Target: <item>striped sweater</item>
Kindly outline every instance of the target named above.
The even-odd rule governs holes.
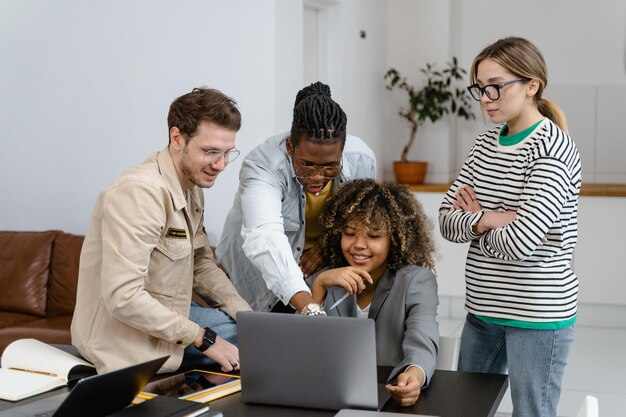
[[[581,164],[577,148],[569,136],[546,117],[529,136],[516,145],[504,147],[497,142],[502,126],[498,126],[477,137],[458,177],[446,194],[439,211],[441,233],[446,240],[459,243],[471,242],[466,261],[466,309],[473,314],[496,318],[542,323],[562,321],[575,318],[578,287],[578,280],[571,268],[571,261],[577,238],[577,204],[581,181]],[[485,211],[503,211],[516,210],[516,220],[507,226],[476,235],[471,230]],[[483,210],[477,213],[455,210],[452,206],[457,189],[465,185],[473,186]]]

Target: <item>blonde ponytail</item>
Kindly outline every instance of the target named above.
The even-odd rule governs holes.
[[[553,122],[562,130],[568,133],[568,126],[566,118],[564,113],[562,109],[552,100],[545,97],[537,99],[537,106],[538,110],[541,114],[549,119]]]

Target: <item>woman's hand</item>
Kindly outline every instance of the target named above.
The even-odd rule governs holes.
[[[468,185],[459,188],[456,193],[456,199],[453,203],[453,209],[460,210],[470,212],[477,212],[482,210],[482,206],[478,201],[476,194],[472,187]]]
[[[396,385],[387,384],[386,388],[390,393],[393,399],[401,406],[410,406],[416,403],[419,397],[425,377],[423,370],[419,367],[413,366],[398,375]]]
[[[507,226],[516,219],[516,212],[511,210],[502,212],[494,211],[486,211],[481,218],[478,223],[473,226],[473,232],[476,234],[481,234],[493,229]],[[482,207],[478,200],[475,192],[471,186],[467,185],[459,188],[456,194],[456,199],[453,203],[453,209],[469,212],[477,212],[482,210]]]
[[[511,211],[497,212],[493,211],[491,212],[485,212],[479,221],[473,228],[474,233],[481,234],[487,231],[507,226],[513,222],[516,218],[516,211]]]
[[[373,280],[367,271],[361,268],[349,266],[340,268],[330,269],[319,274],[313,283],[311,289],[313,298],[317,303],[321,303],[324,299],[328,288],[335,287],[342,287],[351,295],[361,293],[366,287],[366,281],[373,285]]]

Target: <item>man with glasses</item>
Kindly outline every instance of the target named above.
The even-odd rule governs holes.
[[[304,279],[322,267],[322,256],[319,244],[320,228],[318,220],[326,201],[340,183],[350,179],[375,177],[376,163],[374,153],[361,139],[346,134],[346,115],[338,104],[332,100],[329,87],[318,82],[298,91],[295,102],[291,131],[268,139],[251,151],[242,163],[239,188],[227,218],[217,250],[217,256],[237,289],[255,311],[300,312],[304,314],[323,314],[320,306],[315,304]]]
[[[166,148],[151,155],[144,163],[127,171],[98,197],[81,253],[76,305],[71,328],[72,342],[83,356],[95,364],[99,373],[142,362],[149,358],[170,355],[160,372],[169,372],[184,367],[197,366],[217,362],[224,371],[238,370],[239,362],[234,317],[238,311],[250,310],[249,305],[240,297],[228,278],[215,263],[204,228],[204,196],[202,188],[211,188],[217,177],[240,153],[235,148],[235,136],[241,125],[241,116],[233,100],[214,89],[198,88],[178,98],[171,104],[168,116],[169,143]],[[200,297],[212,308],[204,308],[192,301],[192,291]]]

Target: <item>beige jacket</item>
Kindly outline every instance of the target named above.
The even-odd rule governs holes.
[[[181,364],[184,348],[195,340],[200,327],[188,319],[192,292],[196,291],[210,306],[219,308],[234,319],[237,311],[250,310],[249,306],[238,294],[228,278],[215,264],[204,228],[204,198],[202,189],[195,187],[187,193],[183,193],[169,150],[165,148],[149,157],[144,163],[127,171],[98,197],[81,253],[76,306],[71,327],[72,342],[84,356],[95,364],[99,373],[109,371],[166,355],[171,356],[159,372],[175,371]]]

